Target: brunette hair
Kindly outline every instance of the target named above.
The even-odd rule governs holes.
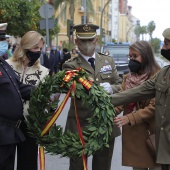
[[[22,37],[19,45],[17,49],[16,49],[12,58],[13,61],[18,63],[17,67],[21,67],[26,57],[26,52],[34,47],[41,41],[42,41],[44,45],[45,41],[42,35],[35,31],[30,31],[28,32]],[[39,60],[37,60],[34,65],[37,66],[39,64]]]
[[[160,68],[160,67],[156,61],[150,44],[146,41],[136,41],[136,42],[131,45],[130,45],[129,49],[133,49],[139,52],[142,58],[142,66],[141,70],[142,74],[145,73],[149,73],[149,77],[155,74]]]

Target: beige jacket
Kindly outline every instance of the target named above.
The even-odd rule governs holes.
[[[148,138],[148,133],[147,129],[149,129],[153,134],[155,131],[155,99],[147,99],[149,100],[140,101],[137,103],[137,107],[136,112],[130,113],[128,111],[127,105],[115,107],[117,114],[121,112],[121,111],[125,111],[122,114],[128,116],[130,123],[129,125],[126,125],[122,127],[122,165],[124,166],[128,166],[142,168],[152,168],[155,166],[155,162],[152,158],[151,154],[148,150],[146,143],[146,139]],[[125,76],[121,87],[123,92],[125,89],[126,76]]]

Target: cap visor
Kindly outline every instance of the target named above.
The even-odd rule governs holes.
[[[92,39],[96,37],[96,33],[88,34],[82,34],[78,33],[80,34],[76,34],[77,38],[82,39]]]

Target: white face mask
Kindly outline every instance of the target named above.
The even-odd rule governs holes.
[[[50,54],[50,51],[46,51],[47,54]]]
[[[90,41],[86,40],[88,41],[83,41],[79,42],[79,43],[78,47],[81,53],[88,56],[88,54],[92,54],[95,50],[96,44],[96,42],[92,41]]]

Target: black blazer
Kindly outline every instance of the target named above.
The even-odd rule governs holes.
[[[55,59],[54,55],[50,53],[50,57],[47,57],[49,56],[45,53],[43,56],[44,61],[43,65],[45,65],[43,66],[47,68],[51,71],[49,72],[54,72]]]
[[[1,58],[0,59],[0,118],[4,118],[15,122],[18,120],[23,118],[23,106],[22,99],[27,100],[29,100],[30,97],[30,93],[33,88],[33,86],[24,84],[19,81],[19,77],[15,74],[14,70]],[[8,125],[1,120],[0,123],[0,145],[5,145],[9,144],[18,143],[24,140],[24,137],[20,129],[12,126]]]
[[[63,59],[61,60],[60,69],[61,70],[62,70],[62,66],[65,62],[66,61],[71,58],[71,54],[69,52],[67,53],[63,53]]]

